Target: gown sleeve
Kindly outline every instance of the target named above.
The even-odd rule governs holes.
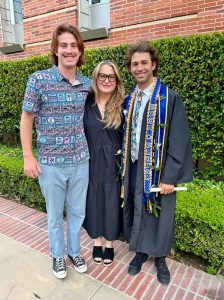
[[[174,102],[170,118],[170,124],[168,130],[167,148],[165,152],[164,163],[163,170],[162,171],[161,182],[165,184],[171,184],[175,185],[181,183],[189,182],[192,181],[193,174],[192,151],[190,133],[187,118],[182,100],[181,100],[179,95],[175,92],[174,98]]]

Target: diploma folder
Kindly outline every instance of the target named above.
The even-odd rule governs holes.
[[[174,187],[174,191],[186,191],[187,189],[187,187]],[[158,187],[154,187],[156,188],[152,188],[151,187],[150,192],[159,192],[162,190]]]

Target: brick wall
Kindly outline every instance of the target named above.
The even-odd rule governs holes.
[[[109,38],[90,41],[85,43],[86,47],[92,47],[115,46],[121,43],[131,43],[140,39],[150,40],[179,35],[188,35],[196,33],[202,33],[218,31],[224,31],[224,0],[132,0],[111,0],[111,14],[110,18],[111,26]],[[20,58],[32,55],[38,55],[49,51],[51,35],[54,28],[61,23],[68,22],[77,26],[77,10],[76,1],[72,0],[65,1],[65,0],[58,1],[54,0],[35,0],[33,1],[23,0],[24,31],[26,44],[24,52],[5,55],[0,55],[0,60]],[[0,45],[1,43],[1,34],[0,36]]]
[[[26,0],[22,0],[22,7],[24,23],[23,24],[24,28],[25,50],[24,52],[12,53],[13,54],[4,55],[0,53],[0,60],[4,60],[17,59],[24,58],[28,56],[33,56],[43,54],[49,52],[50,46],[50,42],[53,30],[55,29],[57,25],[67,22],[71,24],[77,25],[77,10],[76,1],[72,0],[31,0],[33,1]],[[2,40],[0,34],[0,45]]]
[[[224,31],[224,1],[210,0],[137,0],[139,1],[131,0],[128,1],[124,0],[111,0],[111,24],[110,39],[95,41],[86,43],[87,47],[92,47],[96,45],[100,47],[104,46],[106,44],[112,46],[118,45],[120,43],[131,43],[140,39],[156,39],[180,35],[182,36],[197,33],[202,33],[218,31]]]

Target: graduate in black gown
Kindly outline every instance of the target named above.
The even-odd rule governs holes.
[[[87,196],[86,211],[86,216],[83,225],[90,237],[94,239],[93,258],[96,264],[104,263],[104,267],[112,264],[114,257],[113,241],[116,240],[121,232],[121,218],[122,220],[120,193],[121,193],[121,182],[119,174],[119,167],[121,160],[122,138],[122,106],[124,98],[124,88],[118,68],[112,61],[103,61],[97,65],[93,73],[93,93],[87,97],[84,118],[84,127],[90,154],[89,177],[89,184]],[[103,237],[106,240],[104,252],[103,249]]]
[[[190,133],[183,103],[178,93],[164,85],[156,75],[159,64],[158,51],[146,42],[142,42],[131,46],[128,50],[126,64],[137,83],[130,94],[125,100],[124,148],[123,152],[122,175],[124,186],[124,229],[126,238],[130,242],[129,249],[137,254],[130,263],[128,270],[129,275],[135,275],[139,273],[144,262],[151,256],[155,256],[155,264],[157,271],[157,277],[160,283],[167,285],[170,281],[170,275],[165,259],[171,249],[174,238],[176,195],[174,188],[177,184],[192,181],[192,157]],[[150,191],[154,187],[161,187],[161,192],[157,194]]]

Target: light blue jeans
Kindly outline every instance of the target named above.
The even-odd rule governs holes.
[[[65,251],[63,216],[64,206],[66,203],[67,217],[67,252],[70,256],[74,257],[80,254],[80,233],[85,215],[86,199],[89,177],[89,161],[86,162],[74,167],[67,167],[63,168],[44,165],[40,164],[42,171],[39,177],[39,182],[46,204],[48,220],[48,230],[50,249],[50,255],[55,258],[60,258],[65,256]]]

